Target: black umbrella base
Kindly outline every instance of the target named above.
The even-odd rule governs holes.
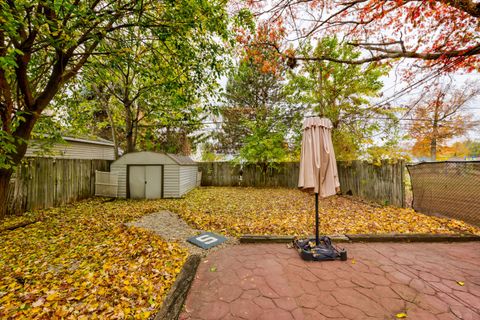
[[[310,261],[332,261],[336,260],[347,261],[347,252],[343,249],[338,249],[331,243],[331,239],[327,236],[319,237],[319,243],[317,246],[316,243],[315,238],[310,239],[298,240],[294,240],[294,245],[303,260]]]

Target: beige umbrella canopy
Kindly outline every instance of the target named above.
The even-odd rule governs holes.
[[[303,126],[304,133],[303,133],[299,180],[299,187],[307,191],[313,191],[315,194],[315,217],[316,245],[319,246],[319,226],[318,203],[318,196],[325,197],[335,195],[340,186],[334,151],[331,137],[332,123],[328,118],[313,117],[305,119]]]
[[[313,117],[305,119],[303,126],[304,134],[303,134],[301,155],[299,181],[299,187],[318,194],[322,197],[327,197],[336,194],[340,186],[336,162],[331,136],[332,124],[328,118]]]

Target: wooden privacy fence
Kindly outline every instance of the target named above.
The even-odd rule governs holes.
[[[411,165],[407,166],[412,180],[413,202],[413,208],[417,211],[428,214],[439,215],[446,216],[450,218],[460,219],[475,225],[480,226],[480,161],[468,161],[450,162],[445,162],[423,163],[415,165]]]
[[[202,173],[201,186],[234,186],[257,187],[279,187],[296,188],[298,184],[299,163],[295,162],[286,162],[278,164],[275,168],[268,168],[264,170],[258,166],[254,165],[243,165],[245,166],[236,165],[230,162],[199,162],[199,169]]]
[[[339,178],[341,186],[342,193],[355,195],[365,199],[374,201],[386,205],[393,205],[401,207],[405,207],[405,186],[404,182],[405,170],[405,165],[404,161],[399,161],[395,163],[382,162],[381,166],[359,161],[353,161],[351,162],[337,162]]]
[[[342,194],[350,194],[381,203],[405,207],[404,194],[404,170],[405,164],[402,160],[395,164],[390,164],[386,162],[379,166],[360,161],[354,161],[350,162],[337,162]],[[297,188],[298,184],[299,166],[299,162],[291,162],[279,163],[273,168],[262,169],[259,165],[245,165],[242,167],[229,162],[204,162],[199,164],[199,168],[202,172],[202,186],[233,186],[256,187],[278,187]]]
[[[17,167],[15,175],[10,182],[7,204],[7,210],[8,214],[16,214],[31,210],[63,205],[80,199],[87,198],[94,195],[95,187],[95,170],[108,171],[109,167],[110,161],[106,160],[55,159],[51,158],[25,158],[22,165]]]

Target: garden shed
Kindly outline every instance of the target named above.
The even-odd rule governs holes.
[[[166,198],[179,198],[191,190],[196,187],[197,174],[198,168],[197,163],[187,156],[149,152],[135,152],[126,154],[111,164],[110,169],[111,174],[116,174],[118,177],[118,187],[117,196],[121,198],[147,199]]]

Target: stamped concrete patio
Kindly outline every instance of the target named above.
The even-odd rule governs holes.
[[[303,262],[295,251],[282,244],[241,245],[223,249],[210,255],[202,261],[190,291],[180,319],[202,320],[229,319],[296,319],[396,319],[396,314],[405,313],[408,319],[480,319],[480,242],[462,243],[387,243],[345,244],[349,257],[348,262]]]

